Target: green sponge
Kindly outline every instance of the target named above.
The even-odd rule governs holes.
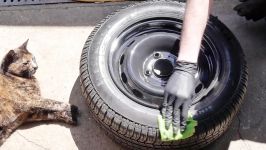
[[[185,131],[181,133],[179,129],[178,134],[175,134],[174,136],[172,124],[170,126],[168,130],[165,127],[165,122],[161,115],[158,116],[159,132],[160,130],[161,140],[164,141],[169,141],[185,139],[191,137],[195,132],[195,128],[197,125],[198,124],[197,121],[192,118],[192,114],[191,116],[190,113],[187,121],[187,125]]]

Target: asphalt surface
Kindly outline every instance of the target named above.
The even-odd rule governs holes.
[[[36,76],[39,80],[43,96],[60,101],[76,104],[82,112],[79,125],[75,127],[59,123],[37,123],[25,125],[18,129],[0,148],[4,150],[40,150],[44,149],[59,150],[69,150],[78,149],[82,150],[93,149],[101,150],[108,149],[123,149],[120,145],[111,140],[92,118],[87,109],[84,98],[82,97],[79,82],[79,62],[81,51],[87,37],[90,33],[95,25],[108,14],[126,5],[131,2],[124,2],[120,3],[75,4],[77,3],[65,4],[42,5],[7,7],[0,7],[0,58],[9,50],[18,46],[29,37],[29,49],[35,54],[39,67]],[[215,142],[204,149],[211,150],[237,149],[244,150],[261,150],[266,149],[266,120],[264,116],[266,109],[266,81],[265,77],[266,73],[266,30],[265,21],[254,22],[248,21],[236,15],[232,8],[239,2],[236,0],[231,1],[225,0],[216,0],[214,4],[213,14],[226,24],[235,35],[241,44],[246,55],[249,69],[249,80],[248,89],[244,103],[239,114],[234,121],[227,132]]]

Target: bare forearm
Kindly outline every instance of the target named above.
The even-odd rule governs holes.
[[[182,32],[182,35],[180,44],[180,48],[178,60],[186,61],[196,63],[198,58],[198,54],[200,50],[200,48],[202,37],[204,33],[208,19],[210,9],[212,1],[213,0],[187,0],[187,4],[186,9],[184,21]]]

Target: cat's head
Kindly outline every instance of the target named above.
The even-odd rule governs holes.
[[[34,56],[27,50],[27,46],[28,40],[19,47],[13,50],[10,50],[5,56],[2,62],[1,67],[2,70],[4,74],[7,73],[17,76],[25,78],[32,78],[36,71],[38,67]]]

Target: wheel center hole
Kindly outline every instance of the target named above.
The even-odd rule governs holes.
[[[157,60],[154,64],[153,69],[153,73],[154,71],[155,75],[161,78],[163,77],[167,77],[171,75],[173,71],[174,68],[172,64],[169,60],[165,59],[161,59]]]

